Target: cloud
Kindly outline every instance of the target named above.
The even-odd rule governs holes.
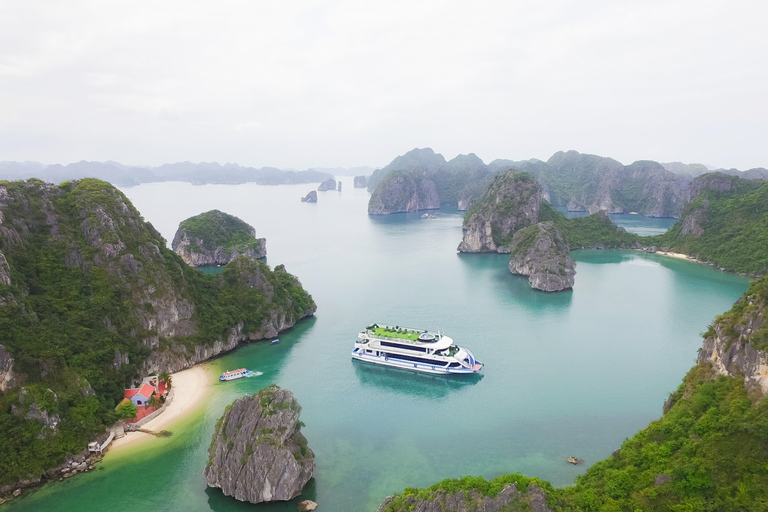
[[[768,11],[763,2],[645,2],[563,1],[541,2],[374,1],[220,2],[46,2],[33,0],[0,4],[0,95],[3,99],[0,136],[37,142],[0,146],[0,159],[57,161],[112,160],[151,165],[176,160],[235,161],[245,165],[289,167],[379,165],[414,147],[430,146],[448,156],[473,151],[485,159],[547,157],[558,149],[575,149],[611,156],[626,162],[641,158],[703,162],[745,168],[768,164],[768,149],[761,142],[768,134],[768,104],[761,89],[768,78],[768,36],[761,25]]]

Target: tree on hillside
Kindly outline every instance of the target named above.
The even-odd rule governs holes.
[[[120,419],[125,419],[134,418],[138,415],[138,410],[137,406],[133,404],[130,400],[126,399],[121,402],[115,409]]]

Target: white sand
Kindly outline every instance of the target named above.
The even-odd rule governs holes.
[[[165,429],[201,405],[209,391],[212,381],[210,376],[203,366],[197,366],[172,374],[172,385],[174,396],[172,403],[157,417],[145,424],[140,428],[156,432]],[[126,432],[125,437],[112,441],[107,453],[123,448],[153,437],[149,434],[141,432]]]
[[[686,254],[670,252],[664,252],[658,251],[656,254],[682,259],[691,260],[695,260],[687,255]]]

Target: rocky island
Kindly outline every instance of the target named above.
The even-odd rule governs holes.
[[[216,265],[224,265],[241,255],[254,258],[262,258],[266,256],[266,240],[262,238],[256,238],[254,228],[240,219],[218,210],[212,210],[189,218],[181,222],[172,242],[172,249],[189,265],[193,266]]]
[[[366,188],[367,186],[368,181],[367,176],[363,175],[360,176],[356,176],[355,175],[353,184],[354,188]]]
[[[180,256],[166,248],[166,242],[150,223],[146,222],[123,193],[108,183],[91,178],[54,185],[35,180],[23,182],[0,182],[0,264],[0,382],[4,407],[0,408],[0,460],[15,463],[0,465],[0,493],[43,481],[70,455],[78,453],[115,421],[115,406],[123,398],[124,389],[150,375],[178,371],[237,347],[240,343],[273,336],[315,312],[317,306],[296,277],[280,265],[272,269],[263,261],[242,255],[223,267],[221,275],[206,275],[187,265]]]
[[[303,424],[299,420],[301,408],[291,392],[272,385],[251,396],[240,398],[226,408],[224,414],[217,422],[209,450],[209,459],[204,472],[208,486],[220,488],[224,494],[239,500],[254,503],[289,500],[299,495],[306,484],[312,477],[315,469],[314,455],[300,429]]]
[[[336,180],[332,178],[330,178],[320,183],[319,188],[316,190],[321,191],[336,190]]]
[[[305,196],[301,198],[301,202],[316,203],[318,198],[317,193],[317,191],[313,190],[312,190]]]
[[[549,292],[562,291],[573,287],[575,273],[575,263],[569,255],[569,247],[560,231],[552,221],[538,223],[518,231],[514,235],[509,247],[511,256],[509,264],[509,269],[511,273],[528,277],[529,282],[532,288]]]

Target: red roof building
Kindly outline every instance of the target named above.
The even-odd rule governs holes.
[[[140,388],[126,389],[125,392],[125,398],[129,398],[136,406],[146,405],[152,395],[156,391],[154,387],[148,383],[144,383]]]

